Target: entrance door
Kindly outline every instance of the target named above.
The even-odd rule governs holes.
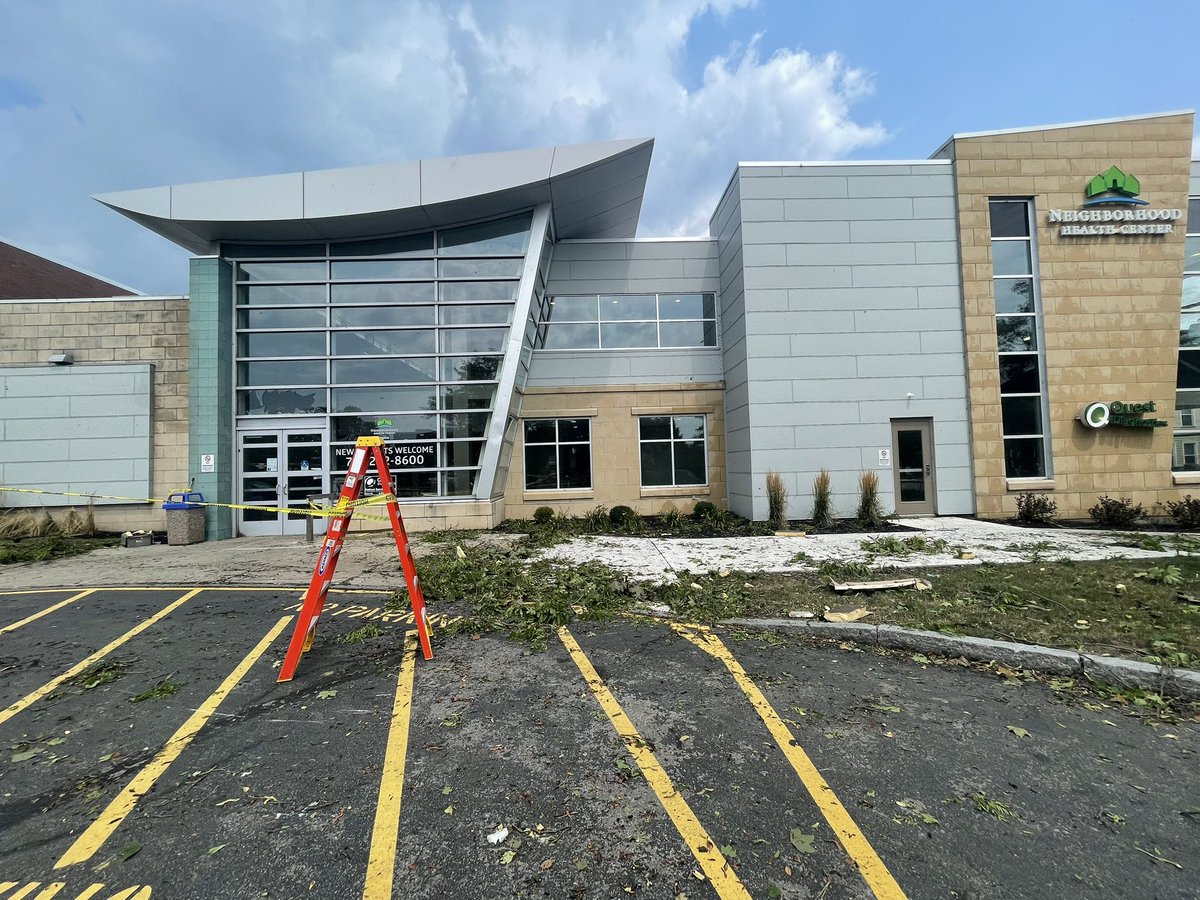
[[[323,429],[259,429],[239,431],[238,438],[239,503],[280,508],[308,508],[307,496],[327,492],[327,440]],[[238,533],[244,535],[288,535],[304,533],[306,515],[258,510],[238,510]],[[315,518],[314,533],[324,534],[326,519]]]
[[[912,419],[908,420],[892,420],[892,452],[896,498],[896,512],[900,515],[935,515],[935,492],[932,447],[932,421],[928,419]]]

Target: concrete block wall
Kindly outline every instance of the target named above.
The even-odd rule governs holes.
[[[713,222],[726,237],[731,268],[740,252],[742,270],[723,280],[723,306],[745,309],[733,339],[744,339],[744,352],[726,360],[729,426],[731,506],[736,512],[760,520],[767,517],[765,478],[770,469],[781,473],[790,495],[789,516],[803,519],[811,512],[811,481],[822,467],[831,472],[836,510],[849,515],[856,505],[858,476],[864,469],[878,473],[884,508],[894,508],[893,469],[878,465],[878,451],[891,448],[891,419],[932,418],[938,513],[973,513],[969,424],[952,164],[922,161],[909,164],[741,165],[737,173],[737,225],[730,191]],[[749,447],[734,449],[734,429],[746,428]]]
[[[149,428],[143,449],[129,457],[129,474],[148,475],[147,496],[160,497],[187,486],[188,413],[187,300],[181,297],[127,297],[96,299],[0,302],[0,353],[7,365],[46,369],[48,356],[65,351],[74,355],[74,371],[57,370],[63,379],[87,379],[86,372],[118,371],[131,389],[130,403],[142,393],[137,378],[149,379]],[[103,530],[162,529],[166,523],[158,504],[103,504],[95,507],[96,524]],[[86,415],[89,406],[81,388],[78,399],[68,399],[68,416]],[[6,439],[0,453],[27,455],[33,452],[23,438],[15,443]],[[121,416],[134,414],[111,393],[104,402]],[[114,460],[127,454],[110,447],[106,458]],[[85,488],[87,477],[72,483]],[[76,449],[79,453],[92,452],[80,444]],[[134,377],[129,366],[144,374]],[[8,495],[3,503],[16,505]],[[88,440],[83,434],[71,439]]]

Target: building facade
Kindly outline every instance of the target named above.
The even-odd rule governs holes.
[[[860,472],[878,473],[885,506],[900,514],[1010,516],[1024,491],[1051,493],[1063,518],[1082,518],[1101,494],[1129,496],[1158,515],[1200,475],[1200,163],[1191,160],[1193,115],[1187,112],[952,137],[927,160],[738,163],[702,237],[635,237],[653,141],[635,140],[158,188],[97,198],[194,253],[187,306],[186,449],[156,440],[145,452],[153,467],[225,504],[288,508],[336,488],[355,436],[383,435],[407,518],[416,527],[485,527],[545,505],[567,513],[623,503],[648,514],[707,500],[752,519],[767,518],[766,473],[779,472],[791,496],[790,516],[808,516],[813,477],[827,469],[840,513],[853,512]],[[212,537],[303,531],[304,516],[262,510],[210,508]],[[9,360],[26,379],[49,377],[36,354]],[[17,455],[25,430],[2,451]]]

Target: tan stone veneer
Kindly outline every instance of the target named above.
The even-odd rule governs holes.
[[[188,313],[186,297],[146,298],[134,296],[91,300],[32,301],[0,303],[0,355],[5,365],[45,365],[48,355],[69,348],[76,364],[153,363],[151,493],[158,498],[188,486]],[[163,529],[166,525],[160,504],[95,506],[95,522],[101,530]]]
[[[1182,220],[1169,235],[1065,237],[1047,219],[1048,209],[1078,209],[1088,180],[1114,165],[1140,179],[1141,195],[1154,208],[1186,208],[1194,116],[1190,113],[954,139],[951,151],[955,162],[977,509],[980,516],[1011,516],[1018,492],[1029,488],[1005,478],[988,198],[1033,198],[1050,417],[1049,474],[1061,518],[1084,518],[1100,494],[1131,496],[1153,514],[1164,514],[1163,502],[1180,497],[1171,477],[1172,429],[1085,428],[1074,419],[1090,400],[1155,401],[1158,417],[1173,423],[1185,236]]]
[[[505,493],[505,516],[514,518],[529,517],[538,506],[547,506],[564,515],[579,515],[597,506],[628,505],[642,514],[657,514],[672,506],[687,513],[696,500],[707,500],[725,509],[727,499],[723,411],[723,384],[658,384],[642,386],[583,386],[527,389],[522,406],[522,419],[588,417],[591,421],[592,490],[577,491],[525,491],[523,430],[518,436]],[[683,488],[641,488],[638,419],[640,415],[693,414],[706,414],[708,485]]]

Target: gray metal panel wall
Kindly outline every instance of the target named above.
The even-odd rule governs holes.
[[[573,385],[631,385],[717,382],[723,378],[720,349],[674,349],[660,350],[536,351],[533,355],[527,387],[549,387]]]
[[[560,241],[556,244],[546,292],[553,295],[601,293],[716,292],[718,288],[718,265],[717,242],[708,240],[664,240],[642,241],[600,240],[591,241]]]
[[[644,240],[568,240],[556,243],[546,289],[549,295],[718,292],[718,249],[716,240]],[[540,351],[534,352],[527,386],[548,387],[571,385],[623,385],[720,381],[722,375],[721,350],[699,348],[672,350]]]
[[[925,163],[910,165],[741,166],[739,172],[745,351],[727,367],[731,507],[758,520],[766,517],[765,474],[773,469],[782,475],[791,495],[790,516],[801,518],[810,514],[812,477],[823,467],[832,474],[835,504],[842,516],[854,513],[859,472],[870,469],[879,475],[884,508],[894,508],[892,469],[878,465],[878,450],[891,448],[890,419],[933,418],[939,514],[972,513],[973,503],[965,357],[954,188],[951,163]],[[744,361],[750,435],[748,472],[752,502],[734,501],[735,467],[733,433],[740,381],[735,368]],[[736,234],[732,221],[723,226],[726,234]],[[738,298],[736,279],[726,279]]]
[[[150,364],[0,367],[0,484],[46,490],[146,498],[150,491],[152,368]],[[3,493],[0,506],[23,507],[81,505],[78,497]],[[97,505],[128,501],[96,500]]]
[[[743,233],[745,213],[742,203],[740,178],[735,176],[725,191],[710,222],[710,233],[718,243],[720,288],[719,309],[725,385],[726,460],[729,510],[751,517],[754,489],[751,462],[751,410],[749,399]]]

